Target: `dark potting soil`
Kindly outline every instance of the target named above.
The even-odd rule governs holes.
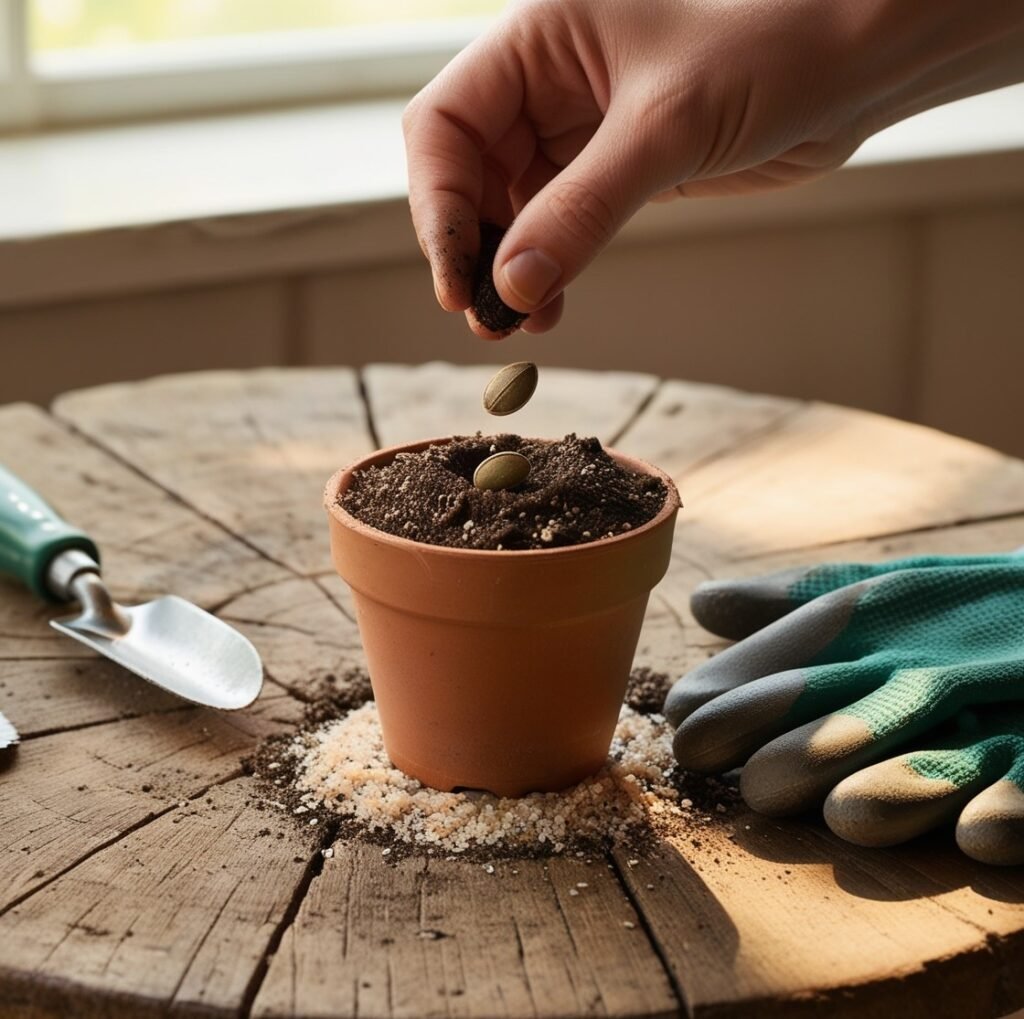
[[[493,277],[493,264],[496,253],[506,230],[494,223],[483,221],[480,225],[480,247],[472,277],[473,314],[484,327],[495,334],[506,335],[517,329],[528,316],[504,303],[497,291]]]
[[[630,673],[624,702],[631,708],[641,714],[658,714],[662,712],[667,694],[674,680],[666,674],[653,671],[647,667],[637,667]]]
[[[508,434],[485,437],[478,434],[416,452],[400,452],[392,463],[359,471],[339,502],[349,513],[378,530],[434,545],[491,550],[526,550],[578,545],[624,533],[652,519],[663,506],[667,492],[661,479],[628,471],[609,456],[596,438],[578,438],[573,434],[551,444]],[[494,452],[517,451],[531,461],[531,472],[526,481],[511,489],[479,490],[471,480],[478,464]]]

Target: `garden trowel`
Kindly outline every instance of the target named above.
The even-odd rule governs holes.
[[[162,688],[198,704],[235,710],[251,703],[260,692],[263,678],[262,662],[250,641],[232,627],[187,601],[171,595],[133,606],[121,606],[112,599],[101,579],[97,546],[86,534],[65,522],[25,483],[0,466],[0,572],[20,579],[36,594],[49,601],[79,603],[80,614],[50,621],[52,626]]]

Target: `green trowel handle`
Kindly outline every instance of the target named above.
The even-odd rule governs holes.
[[[51,562],[56,555],[69,549],[79,549],[98,561],[98,551],[93,541],[83,532],[66,523],[24,482],[0,466],[0,574],[8,574],[24,582],[34,593],[47,600],[55,600],[46,583],[46,573]]]

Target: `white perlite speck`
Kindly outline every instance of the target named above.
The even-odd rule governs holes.
[[[671,748],[672,730],[659,715],[645,716],[623,706],[607,764],[600,772],[561,793],[534,793],[521,798],[501,798],[488,794],[447,793],[428,788],[391,765],[385,753],[376,705],[371,701],[342,718],[296,738],[287,751],[299,759],[297,786],[307,809],[327,810],[356,822],[369,831],[388,834],[397,842],[458,854],[472,848],[500,846],[506,849],[559,853],[581,841],[603,842],[620,839],[641,830],[685,817],[670,779],[675,765]]]

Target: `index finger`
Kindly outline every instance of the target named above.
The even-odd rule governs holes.
[[[462,311],[471,305],[471,274],[479,243],[478,224],[484,193],[484,157],[514,127],[523,103],[523,83],[519,64],[508,45],[502,46],[503,33],[497,28],[482,36],[459,54],[408,106],[403,117],[412,219],[420,246],[431,265],[438,300],[447,311]]]

